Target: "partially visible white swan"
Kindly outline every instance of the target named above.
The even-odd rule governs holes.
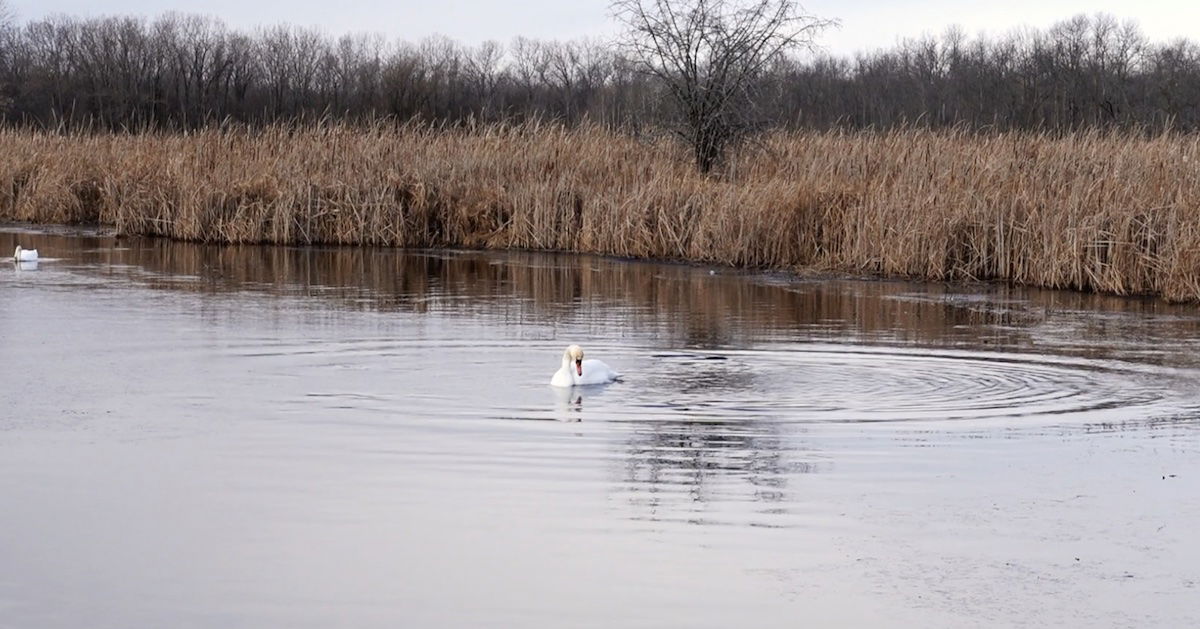
[[[582,348],[577,345],[571,345],[564,352],[560,369],[555,373],[550,382],[551,386],[560,387],[566,387],[604,384],[616,381],[621,376],[602,361],[593,359],[583,360],[584,352]]]
[[[15,249],[14,256],[14,261],[19,262],[36,262],[38,259],[38,251],[35,249],[30,250],[28,249],[24,249],[18,245]]]

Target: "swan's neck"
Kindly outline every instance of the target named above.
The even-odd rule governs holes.
[[[562,361],[562,365],[561,369],[565,372],[572,381],[577,381],[580,375],[575,363],[569,352],[564,354]]]

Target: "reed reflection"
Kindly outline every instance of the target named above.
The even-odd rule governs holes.
[[[521,325],[545,325],[568,321],[583,322],[597,330],[652,339],[661,346],[688,348],[734,346],[757,341],[821,340],[1005,349],[1060,347],[1065,352],[1094,357],[1116,357],[1134,351],[1147,339],[1172,339],[1179,352],[1155,352],[1151,360],[1192,362],[1200,333],[1200,319],[1192,308],[1148,300],[1016,288],[994,284],[965,287],[873,281],[818,280],[734,273],[715,273],[692,266],[622,261],[585,256],[526,253],[440,252],[353,248],[297,248],[266,246],[216,246],[151,239],[120,240],[98,236],[0,233],[0,246],[10,249],[19,238],[83,273],[122,274],[143,285],[164,290],[210,292],[249,291],[285,296],[315,297],[340,308],[498,318]]]

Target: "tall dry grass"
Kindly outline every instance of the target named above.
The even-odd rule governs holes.
[[[420,247],[468,247],[546,249],[784,269],[805,268],[943,280],[996,279],[1030,285],[1200,301],[1200,145],[1197,136],[1084,133],[1059,138],[1030,133],[982,134],[925,131],[776,133],[735,160],[720,177],[698,175],[678,146],[667,140],[639,140],[592,126],[575,129],[534,125],[459,129],[330,126],[258,130],[209,130],[187,135],[61,135],[22,130],[0,130],[0,219],[37,222],[101,222],[122,232],[210,242],[328,243]]]

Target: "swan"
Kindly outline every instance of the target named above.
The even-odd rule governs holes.
[[[555,373],[550,382],[551,386],[564,387],[604,384],[616,381],[621,376],[603,362],[595,359],[583,360],[584,352],[579,345],[570,345],[564,352],[560,369]]]
[[[38,260],[38,251],[35,249],[30,250],[28,249],[24,249],[18,245],[15,249],[14,256],[14,261],[19,262],[34,262]]]

